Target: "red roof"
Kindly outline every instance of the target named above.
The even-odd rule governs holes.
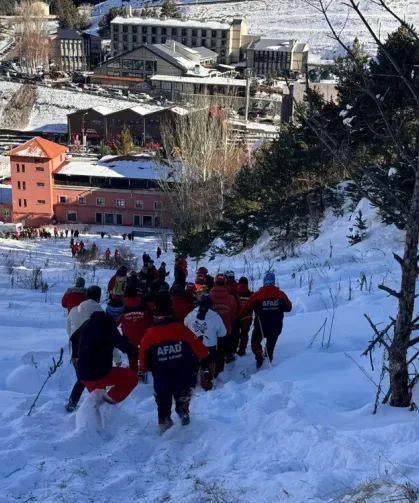
[[[53,159],[59,156],[67,151],[67,147],[63,146],[40,137],[34,137],[34,138],[15,148],[10,151],[6,155],[10,156],[14,156],[31,157]]]

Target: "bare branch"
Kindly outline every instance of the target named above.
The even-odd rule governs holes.
[[[384,339],[384,337],[388,332],[394,324],[394,320],[382,330],[380,332],[372,321],[370,317],[366,314],[364,314],[365,319],[366,318],[374,332],[376,336],[376,338],[372,340],[367,348],[360,356],[367,356],[367,354],[373,350],[376,344],[383,345],[389,351],[390,347]]]
[[[401,294],[390,288],[384,285],[378,285],[378,288],[386,292],[391,296],[393,296],[397,298],[400,298]]]

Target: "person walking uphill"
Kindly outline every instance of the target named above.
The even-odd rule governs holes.
[[[251,295],[246,305],[239,314],[238,320],[242,320],[253,311],[255,314],[254,327],[251,340],[252,350],[255,356],[257,368],[262,366],[264,359],[261,343],[263,338],[266,338],[266,348],[268,359],[272,362],[275,346],[278,338],[282,331],[284,314],[286,312],[291,312],[292,308],[292,303],[284,292],[275,286],[275,275],[271,272],[267,272],[264,278],[264,286],[258,291]]]
[[[175,409],[183,425],[190,424],[189,407],[192,390],[196,385],[200,359],[204,358],[208,355],[208,351],[200,339],[196,338],[192,332],[181,323],[172,321],[172,305],[169,297],[165,296],[156,298],[156,323],[148,329],[141,343],[139,353],[140,367],[152,372],[153,376],[155,397],[158,413],[158,422],[161,434],[173,425],[171,417],[172,401],[173,397],[176,405]]]
[[[68,310],[68,314],[75,307],[76,307],[86,300],[86,296],[87,292],[85,288],[85,281],[83,277],[78,277],[75,283],[75,287],[71,287],[67,290],[62,299],[62,307]]]
[[[73,355],[78,355],[77,366],[78,377],[84,386],[91,392],[98,389],[104,390],[103,401],[112,404],[116,404],[124,400],[138,384],[138,376],[136,371],[126,368],[112,366],[114,348],[117,348],[134,360],[137,356],[137,347],[131,344],[128,339],[119,333],[114,318],[101,310],[93,313],[87,321],[72,334],[71,338]],[[100,287],[90,287],[96,289],[96,297],[100,302]],[[106,392],[106,387],[111,387],[110,392]]]

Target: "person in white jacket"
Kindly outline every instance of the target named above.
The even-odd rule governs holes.
[[[75,331],[88,320],[93,313],[99,311],[103,311],[103,310],[100,304],[100,288],[95,286],[87,288],[87,300],[83,302],[78,306],[73,308],[70,312],[67,318],[67,331],[69,339]],[[83,392],[85,387],[78,378],[73,388],[68,402],[65,408],[69,412],[73,412],[76,408]],[[114,353],[114,361],[116,366],[120,366],[122,362],[119,351],[115,348]],[[71,362],[75,369],[77,376],[77,361],[78,355],[71,355]]]
[[[211,309],[212,305],[212,297],[207,293],[199,294],[197,299],[198,307],[188,314],[184,321],[185,326],[189,328],[198,338],[200,338],[209,351],[208,356],[201,360],[201,376],[200,380],[202,388],[207,391],[212,389],[212,382],[214,378],[215,366],[217,355],[217,348],[224,343],[227,331],[222,319],[216,312]]]

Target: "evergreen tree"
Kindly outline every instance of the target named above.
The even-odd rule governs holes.
[[[351,234],[347,236],[350,246],[354,245],[362,241],[365,237],[366,232],[367,228],[367,221],[363,217],[362,211],[360,209],[356,216],[354,226],[349,228]]]
[[[181,18],[181,14],[180,9],[177,3],[173,0],[165,0],[163,4],[162,5],[160,15],[161,18],[167,17],[168,18],[176,18],[180,19]]]
[[[58,19],[59,27],[63,29],[72,28],[77,28],[79,23],[79,14],[75,5],[71,0],[56,0],[55,10]]]
[[[113,7],[99,20],[99,28],[98,32],[100,36],[106,38],[110,37],[110,26],[111,22],[114,18],[118,16],[123,15],[124,11],[123,7],[118,8]]]
[[[125,124],[121,131],[119,140],[116,147],[117,154],[122,156],[126,156],[131,154],[133,149],[133,139],[129,129]]]

